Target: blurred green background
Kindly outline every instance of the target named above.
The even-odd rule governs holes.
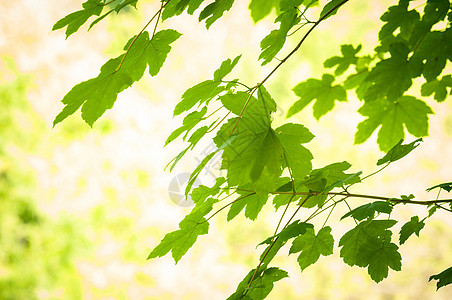
[[[114,107],[90,129],[77,114],[53,129],[50,124],[62,107],[60,100],[73,85],[97,75],[100,66],[111,56],[118,55],[129,37],[138,32],[159,5],[158,1],[139,1],[138,9],[111,16],[86,33],[86,27],[65,41],[63,31],[51,32],[52,25],[60,18],[80,8],[80,0],[43,1],[18,0],[1,2],[0,39],[0,299],[222,299],[230,295],[247,271],[255,266],[261,250],[254,247],[272,232],[281,212],[275,214],[273,207],[267,207],[258,221],[252,222],[240,216],[228,224],[221,213],[212,222],[209,235],[201,238],[176,267],[170,256],[146,262],[147,254],[167,232],[174,230],[189,208],[176,205],[170,199],[167,187],[175,175],[193,170],[210,143],[201,144],[170,174],[162,170],[167,162],[179,152],[180,142],[163,148],[165,139],[182,120],[170,118],[173,108],[185,89],[209,77],[222,60],[244,54],[235,76],[250,85],[261,80],[272,66],[261,68],[257,62],[260,41],[274,26],[272,17],[253,26],[247,10],[248,1],[236,1],[234,8],[208,31],[191,16],[183,16],[166,21],[160,28],[174,28],[183,33],[157,78],[145,78],[120,96]],[[445,269],[452,264],[452,217],[441,212],[428,222],[420,237],[409,240],[401,249],[403,260],[402,272],[390,272],[389,278],[377,285],[368,278],[365,270],[344,265],[337,251],[300,274],[295,257],[287,257],[283,250],[276,261],[291,276],[277,284],[268,299],[450,299],[451,286],[435,292],[435,284],[427,282],[429,276]],[[321,25],[293,59],[269,82],[268,89],[280,106],[275,118],[275,123],[284,121],[284,113],[296,99],[291,90],[298,82],[323,74],[322,61],[337,54],[341,43],[363,44],[364,53],[376,46],[379,17],[391,1],[351,2],[339,14]],[[452,107],[450,99],[440,105],[427,98],[435,113],[430,119],[430,135],[416,151],[378,176],[356,187],[353,191],[388,196],[413,193],[420,199],[431,199],[437,195],[425,193],[425,188],[451,179],[452,145]],[[353,166],[353,171],[376,171],[375,161],[382,155],[377,149],[374,137],[363,145],[353,146],[355,127],[363,118],[355,111],[361,104],[352,97],[348,103],[339,103],[330,115],[316,122],[309,108],[293,119],[307,126],[317,137],[308,145],[315,157],[314,167],[347,159]],[[423,207],[399,207],[395,213],[396,217],[408,220],[412,214],[425,215]],[[202,184],[210,184],[219,172],[217,163],[201,175]],[[332,224],[336,240],[353,225],[344,221]],[[345,211],[336,211],[330,220],[338,219]],[[301,32],[289,44],[286,51],[297,42]]]

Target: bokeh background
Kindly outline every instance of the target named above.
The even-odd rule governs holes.
[[[174,44],[174,48],[157,78],[147,76],[120,95],[115,105],[91,128],[82,121],[79,112],[52,129],[52,120],[62,108],[61,99],[74,85],[97,75],[101,65],[110,57],[119,55],[130,36],[136,34],[158,8],[158,1],[140,0],[137,8],[111,15],[88,32],[86,26],[65,41],[64,31],[50,32],[56,20],[81,8],[79,0],[17,1],[1,1],[0,36],[0,299],[223,299],[232,293],[245,274],[256,265],[261,250],[255,246],[273,231],[281,212],[275,213],[271,205],[265,208],[258,221],[252,222],[240,216],[227,224],[223,212],[212,221],[209,235],[200,237],[195,245],[176,266],[169,255],[150,261],[146,260],[147,255],[166,233],[173,230],[190,208],[175,204],[169,195],[170,183],[177,175],[192,171],[211,145],[208,141],[200,145],[170,173],[163,170],[167,162],[180,151],[182,141],[163,147],[166,138],[181,122],[180,118],[172,119],[172,110],[185,89],[209,77],[224,59],[243,54],[233,76],[251,85],[263,79],[272,66],[261,67],[257,61],[260,40],[274,27],[273,16],[254,25],[247,9],[248,1],[238,1],[228,13],[208,31],[192,17],[184,15],[167,21],[158,28],[175,28],[184,35]],[[419,238],[411,238],[401,249],[403,260],[402,272],[390,272],[389,278],[377,285],[369,279],[366,270],[347,266],[340,259],[338,250],[300,274],[295,255],[289,258],[284,250],[274,262],[289,272],[290,277],[277,283],[268,299],[451,299],[452,287],[446,287],[437,292],[435,284],[426,282],[430,276],[452,265],[452,219],[450,213],[438,212],[427,224]],[[318,27],[296,55],[268,82],[268,90],[280,105],[274,123],[283,122],[285,112],[296,99],[291,90],[298,82],[323,74],[322,61],[339,53],[339,44],[363,44],[363,54],[377,44],[377,33],[381,23],[378,18],[392,1],[350,1],[339,14]],[[435,112],[430,119],[430,136],[411,154],[376,176],[353,188],[353,192],[390,196],[414,193],[418,199],[433,199],[437,194],[424,192],[427,187],[452,180],[452,105],[449,98],[441,104],[425,99]],[[382,156],[373,137],[363,145],[353,146],[355,127],[363,119],[356,111],[360,102],[351,96],[348,103],[337,104],[334,112],[316,122],[309,108],[292,119],[308,127],[317,136],[308,146],[315,156],[314,168],[345,159],[351,163],[355,172],[363,170],[366,175],[376,170],[375,161]],[[336,240],[354,225],[350,221],[335,222],[347,209],[339,207],[330,218]],[[408,219],[414,214],[425,217],[426,208],[402,206],[396,208],[395,217]],[[217,160],[199,176],[202,184],[210,184],[219,173]],[[301,31],[289,43],[286,52],[300,39]],[[320,11],[313,9],[313,20]],[[317,220],[321,226],[326,215]],[[419,90],[419,83],[415,81],[414,90]],[[353,200],[355,206],[362,200]]]

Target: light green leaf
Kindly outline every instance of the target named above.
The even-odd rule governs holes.
[[[251,220],[255,220],[263,207],[266,203],[268,199],[268,195],[251,194],[246,192],[239,193],[241,196],[238,198],[242,198],[232,204],[228,212],[227,221],[231,220],[236,216],[245,208],[245,217]]]
[[[203,235],[208,233],[209,224],[204,217],[206,215],[212,210],[213,204],[218,201],[211,198],[203,202],[198,202],[190,214],[185,217],[179,224],[180,229],[166,234],[160,243],[153,250],[149,255],[147,259],[164,256],[171,251],[174,259],[176,263],[180,260],[183,255],[191,248],[196,241],[199,235]]]
[[[233,59],[232,63],[230,59],[228,59],[222,62],[221,66],[214,72],[214,81],[219,81],[223,80],[224,77],[230,73],[237,64],[239,60],[241,57],[241,55],[238,56]]]
[[[304,234],[300,235],[294,240],[290,249],[288,253],[296,253],[301,251],[300,255],[298,256],[298,260],[301,270],[302,271],[310,265],[315,263],[320,257],[320,255],[327,256],[333,253],[334,242],[334,238],[331,234],[331,228],[327,226],[327,227],[322,228],[316,236],[313,228],[308,228]]]
[[[251,16],[255,24],[266,16],[271,12],[273,8],[277,8],[280,1],[276,0],[252,0],[249,5],[249,9],[251,13]]]
[[[412,216],[409,222],[405,223],[402,227],[400,231],[399,241],[400,245],[404,244],[409,237],[414,233],[418,236],[419,236],[419,232],[424,228],[425,224],[422,219],[420,222],[418,216]]]
[[[424,83],[421,88],[421,95],[424,96],[429,96],[433,94],[434,92],[434,99],[439,102],[442,102],[447,98],[448,92],[447,88],[449,88],[449,95],[452,94],[452,76],[450,75],[446,75],[441,78],[441,80],[435,79],[431,81]]]
[[[382,151],[387,151],[402,139],[404,138],[404,125],[409,133],[417,137],[428,136],[428,114],[433,114],[433,110],[422,101],[410,96],[403,96],[395,102],[384,100],[379,100],[365,103],[359,110],[359,114],[369,117],[358,125],[358,130],[355,135],[355,143],[358,144],[363,142],[368,139],[373,132],[381,125],[379,132],[377,141]]]
[[[336,76],[343,74],[351,65],[356,65],[358,61],[358,57],[356,55],[361,49],[361,45],[359,45],[355,48],[351,45],[342,45],[341,50],[342,56],[334,56],[328,59],[324,63],[324,67],[328,68],[332,68],[337,65],[335,72],[334,72]]]
[[[381,165],[388,162],[393,162],[398,160],[404,157],[410,153],[413,150],[421,144],[419,143],[423,140],[420,138],[408,144],[403,144],[402,145],[403,139],[398,142],[393,148],[391,148],[385,156],[377,161],[377,166]]]
[[[309,104],[312,100],[317,99],[314,104],[313,109],[313,114],[316,119],[318,119],[329,111],[333,109],[335,100],[340,101],[347,101],[345,89],[339,85],[332,86],[335,77],[329,74],[324,74],[321,80],[313,79],[308,79],[307,81],[300,83],[293,89],[296,95],[300,97],[301,99],[293,104],[286,116],[289,117],[300,111]]]
[[[67,38],[74,33],[92,16],[99,16],[102,11],[104,6],[101,0],[88,0],[82,4],[83,9],[72,13],[59,20],[53,27],[52,30],[57,30],[63,28],[67,26],[65,34]]]

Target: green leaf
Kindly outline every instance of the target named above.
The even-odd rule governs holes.
[[[230,10],[234,2],[234,0],[215,0],[214,2],[206,6],[201,12],[199,16],[199,21],[205,20],[207,30],[217,19],[221,18],[225,11],[226,11]]]
[[[395,102],[384,100],[379,100],[365,103],[358,111],[361,115],[369,117],[358,125],[358,129],[355,135],[355,144],[359,144],[367,140],[374,131],[381,125],[379,132],[377,141],[382,151],[388,151],[391,147],[404,138],[404,127],[414,136],[419,137],[428,135],[428,114],[433,114],[433,110],[422,101],[410,96],[403,96]]]
[[[442,183],[434,186],[427,189],[425,190],[429,192],[434,189],[437,188],[443,189],[447,191],[448,192],[452,191],[452,182],[448,182],[446,183]]]
[[[165,142],[165,146],[174,140],[183,133],[186,132],[186,133],[185,137],[191,129],[192,130],[197,124],[203,120],[204,120],[204,116],[207,111],[207,107],[203,107],[200,111],[196,111],[192,112],[185,117],[183,121],[183,125],[172,132]]]
[[[414,9],[408,11],[408,6],[410,1],[399,1],[398,5],[389,7],[388,11],[383,14],[380,19],[384,22],[387,22],[381,28],[379,32],[379,39],[382,45],[388,47],[390,42],[394,39],[394,33],[398,28],[400,33],[399,32],[398,36],[408,41],[410,40],[414,30],[416,26],[420,20],[420,16],[418,12]]]
[[[310,265],[315,263],[320,257],[320,255],[327,256],[332,254],[334,245],[334,239],[331,233],[331,229],[328,225],[327,227],[322,228],[316,236],[313,228],[308,228],[305,233],[295,238],[289,251],[289,254],[294,253],[301,252],[299,256],[298,255],[298,260],[301,270],[302,271]]]
[[[88,0],[82,4],[83,9],[72,13],[68,15],[56,22],[52,29],[54,31],[63,28],[67,26],[65,34],[67,38],[74,33],[92,16],[99,16],[103,9],[102,0]]]
[[[214,81],[219,81],[223,80],[223,78],[231,72],[238,62],[241,57],[241,55],[238,56],[233,59],[232,63],[230,59],[228,59],[222,62],[221,66],[214,72]]]
[[[262,195],[246,192],[240,192],[239,194],[240,196],[231,206],[228,212],[227,221],[231,220],[235,217],[246,207],[245,212],[245,217],[251,220],[255,220],[263,207],[266,203],[268,199],[268,195]]]
[[[187,215],[179,224],[180,229],[166,234],[160,243],[153,250],[149,255],[147,259],[164,256],[171,251],[174,259],[176,263],[180,260],[183,255],[194,245],[199,235],[203,235],[208,233],[209,224],[204,217],[206,215],[212,210],[213,204],[218,201],[211,198],[203,202],[198,202],[190,214]]]
[[[442,72],[446,65],[447,59],[452,60],[452,29],[449,28],[443,32],[441,31],[433,31],[428,33],[422,41],[414,54],[412,60],[416,59],[424,61],[422,73],[424,77],[428,81],[434,80]]]
[[[252,0],[249,5],[249,9],[251,14],[251,16],[255,24],[266,16],[271,12],[273,8],[277,8],[280,1],[276,0]]]
[[[204,0],[172,0],[172,1],[166,4],[162,13],[162,20],[165,20],[176,15],[180,15],[181,14],[187,9],[187,13],[191,15],[197,10]]]
[[[452,267],[449,268],[438,274],[430,276],[429,281],[430,281],[433,279],[438,280],[437,285],[437,290],[442,287],[452,283]]]
[[[296,95],[300,97],[301,99],[293,104],[290,108],[286,116],[289,117],[300,111],[309,104],[312,100],[317,99],[313,106],[313,114],[316,119],[318,119],[329,111],[333,109],[335,100],[342,101],[347,101],[345,89],[339,85],[332,86],[335,77],[329,74],[323,74],[322,80],[312,79],[308,79],[307,81],[300,83],[293,89]]]
[[[366,81],[370,82],[370,86],[367,90],[364,98],[366,102],[375,100],[386,97],[390,100],[397,100],[412,84],[412,77],[417,77],[418,75],[416,71],[418,66],[417,60],[408,60],[408,54],[410,50],[404,43],[392,43],[389,49],[391,56],[390,58],[378,62],[366,78]]]
[[[358,62],[358,58],[356,55],[361,49],[361,45],[359,45],[355,48],[351,45],[341,45],[341,52],[343,56],[334,56],[328,59],[324,63],[324,67],[328,68],[332,68],[335,66],[337,66],[334,73],[337,77],[342,74],[352,65],[356,65]]]
[[[142,77],[148,64],[151,75],[155,75],[161,67],[171,47],[168,45],[181,35],[175,30],[164,30],[155,34],[151,41],[148,32],[144,32],[137,38],[127,54],[123,54],[115,59],[111,59],[101,67],[101,72],[97,77],[81,83],[73,87],[66,96],[62,99],[62,103],[66,105],[63,109],[56,117],[53,123],[54,126],[82,107],[82,117],[85,122],[92,126],[97,119],[104,114],[106,110],[112,108],[117,98],[118,94],[138,80]],[[127,49],[133,38],[126,44],[125,49]],[[153,47],[149,46],[152,42]]]
[[[310,141],[315,137],[307,128],[300,124],[287,123],[274,130],[284,152],[284,165],[286,162],[291,171],[294,178],[301,179],[311,171],[312,167],[311,160],[314,158],[309,150],[301,145]]]
[[[265,269],[261,267],[254,278],[253,275],[255,275],[255,269],[251,270],[243,280],[239,284],[236,291],[231,296],[226,299],[229,300],[239,300],[237,299],[246,300],[261,300],[266,298],[273,288],[274,283],[288,276],[288,272],[275,267]],[[248,288],[249,282],[253,279],[252,284]]]
[[[341,220],[347,217],[351,216],[355,219],[359,221],[366,219],[372,219],[375,217],[375,213],[379,212],[380,213],[390,214],[392,212],[393,206],[390,202],[384,201],[376,201],[374,202],[365,204],[354,209],[347,213],[343,216],[342,215]]]
[[[221,190],[220,186],[224,184],[226,180],[222,177],[218,177],[215,183],[212,187],[208,187],[204,185],[200,185],[191,192],[190,196],[194,203],[204,202],[208,197],[213,197],[221,192]]]
[[[341,247],[340,255],[343,259],[345,263],[351,266],[356,265],[363,265],[357,257],[361,250],[361,248],[369,239],[376,238],[382,239],[389,234],[389,238],[391,233],[388,229],[393,226],[398,222],[394,220],[375,220],[371,219],[371,220],[362,221],[362,222],[342,236],[339,242],[339,247]]]
[[[408,144],[401,144],[403,143],[403,139],[398,142],[393,148],[391,148],[385,156],[377,161],[377,166],[381,165],[388,162],[390,163],[398,160],[404,157],[410,153],[413,150],[420,145],[420,142],[422,142],[422,138],[420,138]]]
[[[289,239],[305,234],[307,229],[313,229],[313,225],[309,223],[304,222],[300,222],[300,220],[296,220],[282,230],[277,234],[268,238],[264,241],[259,244],[259,245],[266,244],[271,244],[274,239],[278,238],[279,241],[283,242],[287,242]]]
[[[415,233],[418,237],[419,235],[420,230],[424,228],[425,224],[422,219],[420,222],[418,216],[413,216],[409,222],[405,223],[402,227],[400,231],[399,241],[400,245],[401,245],[406,242],[406,241],[411,235]]]
[[[390,242],[390,234],[387,234],[385,238],[381,239],[375,238],[370,238],[361,246],[356,259],[360,261],[359,266],[368,268],[368,272],[373,281],[378,283],[388,276],[389,267],[390,268],[396,271],[401,271],[401,261],[402,257],[398,251],[398,246]]]
[[[429,96],[433,94],[434,94],[434,99],[439,102],[443,102],[446,98],[448,94],[448,92],[447,88],[449,88],[449,94],[451,94],[452,92],[452,76],[450,75],[446,75],[441,78],[441,80],[435,79],[431,81],[424,83],[421,88],[421,95],[424,96]]]
[[[327,13],[332,9],[338,5],[342,2],[345,2],[342,0],[333,0],[329,2],[323,7],[323,8],[320,14],[320,17],[324,16]],[[329,14],[324,20],[336,14],[338,10],[338,8],[337,8]]]
[[[289,10],[284,11],[276,18],[275,22],[280,22],[280,28],[276,30],[273,30],[261,41],[260,46],[262,51],[258,59],[263,59],[262,65],[269,63],[278,53],[281,50],[285,43],[287,35],[290,29],[294,26],[300,22],[300,18],[298,14],[297,8],[292,6]]]

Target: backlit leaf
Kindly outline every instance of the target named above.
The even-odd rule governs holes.
[[[419,217],[417,216],[412,216],[409,222],[405,223],[402,227],[400,231],[399,241],[400,245],[401,245],[406,242],[407,239],[413,234],[419,235],[420,230],[422,230],[425,225],[425,224],[423,220],[419,221]]]

